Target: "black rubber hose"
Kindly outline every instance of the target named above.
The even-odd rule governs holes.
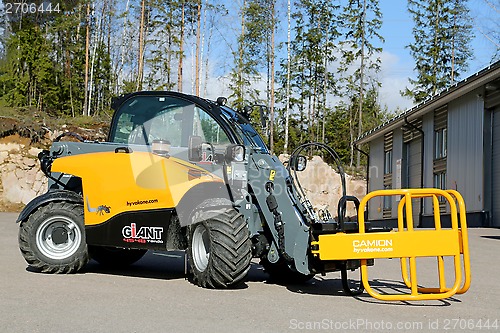
[[[330,147],[325,144],[318,142],[312,142],[310,143],[305,143],[298,146],[292,153],[290,157],[290,161],[292,161],[298,157],[299,153],[303,150],[308,147],[315,146],[320,147],[324,149],[332,156],[334,160],[341,178],[342,188],[342,193],[344,197],[346,194],[346,186],[345,173],[343,169],[340,157],[334,149]],[[305,197],[305,193],[297,177],[296,172],[297,172],[294,168],[293,176],[294,180],[298,187],[303,197]],[[292,163],[288,163],[287,170],[290,173]]]

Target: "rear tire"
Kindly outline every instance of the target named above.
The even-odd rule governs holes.
[[[309,274],[305,275],[299,272],[292,270],[287,264],[284,259],[280,258],[277,263],[271,263],[266,257],[262,258],[260,263],[264,269],[270,276],[269,281],[274,283],[281,284],[301,284],[305,283],[313,278],[316,274]]]
[[[29,265],[45,273],[73,273],[81,269],[88,262],[89,258],[85,235],[83,205],[81,204],[66,202],[52,202],[48,204],[40,207],[29,216],[26,221],[21,221],[18,240],[20,249],[23,256]]]
[[[100,264],[104,266],[117,268],[121,267],[125,267],[131,265],[139,260],[146,254],[147,250],[143,249],[128,249],[111,247],[99,246],[89,246],[89,251],[90,257],[96,261]]]
[[[249,232],[247,224],[242,215],[232,208],[222,208],[221,210],[215,211],[203,211],[202,214],[210,217],[205,220],[189,227],[189,236],[188,259],[191,270],[193,283],[205,288],[226,288],[234,286],[243,280],[247,273],[250,267],[251,256],[251,241],[249,237]]]

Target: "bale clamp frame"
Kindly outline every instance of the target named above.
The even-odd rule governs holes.
[[[370,192],[361,200],[358,212],[359,233],[341,233],[320,235],[318,241],[312,241],[313,255],[318,256],[320,260],[340,260],[359,259],[361,263],[361,281],[368,294],[377,299],[385,301],[403,301],[436,300],[449,298],[456,294],[463,294],[469,289],[471,280],[470,267],[470,261],[465,204],[461,194],[454,190],[445,190],[430,188],[424,189],[400,189],[382,190]],[[374,290],[370,285],[368,275],[368,259],[400,258],[402,282],[411,291],[407,293],[400,293],[382,294]],[[398,206],[398,227],[397,231],[366,233],[365,228],[365,209],[368,202],[374,197],[399,196],[400,200]],[[413,224],[412,199],[431,198],[433,203],[434,223],[434,229],[414,229]],[[439,287],[419,287],[417,279],[417,265],[416,260],[420,257],[436,257],[437,264]],[[451,228],[443,228],[441,224],[441,216],[439,198],[445,199],[450,207]],[[455,279],[451,288],[447,287],[444,258],[449,257],[453,259]]]

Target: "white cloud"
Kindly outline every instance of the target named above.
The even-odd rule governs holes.
[[[389,52],[384,51],[381,55],[381,70],[379,74],[379,78],[382,85],[379,92],[380,104],[387,107],[390,112],[394,112],[397,108],[405,110],[413,106],[413,102],[409,99],[401,96],[400,91],[404,90],[409,84],[408,79],[412,74],[411,64],[406,64],[402,63],[399,57]]]
[[[382,86],[379,92],[380,103],[382,106],[386,105],[389,112],[395,112],[398,108],[405,110],[410,108],[413,106],[413,102],[409,99],[405,97],[401,96],[400,91],[404,90],[407,85],[408,87],[408,81],[406,77],[381,77]]]

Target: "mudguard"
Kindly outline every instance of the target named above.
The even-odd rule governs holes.
[[[21,212],[15,223],[18,223],[27,219],[29,215],[37,209],[37,208],[50,202],[59,201],[64,201],[83,204],[83,200],[81,195],[71,191],[63,190],[50,190],[44,194],[35,198],[28,203]]]

